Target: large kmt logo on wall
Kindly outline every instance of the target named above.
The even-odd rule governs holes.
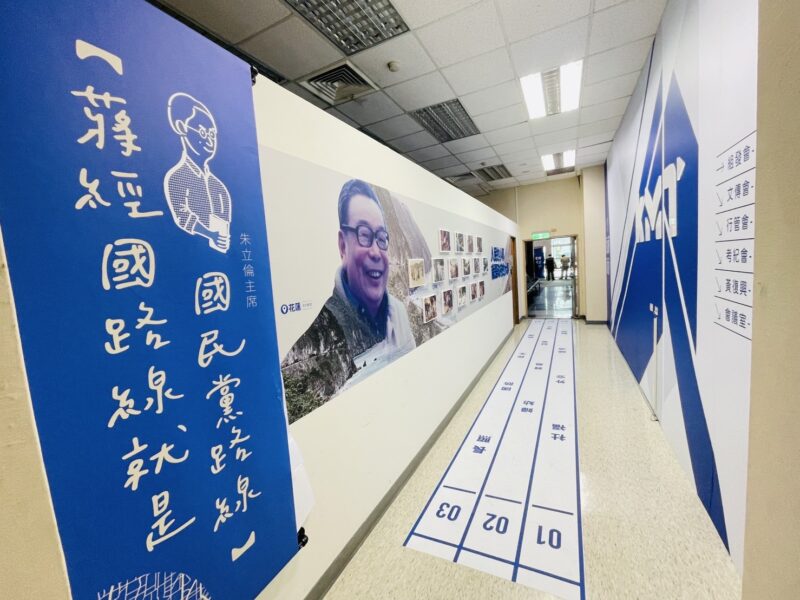
[[[677,374],[677,382],[658,380],[656,384],[666,398],[672,386],[677,383],[696,488],[722,539],[728,545],[715,459],[696,376],[694,360],[697,326],[698,154],[698,144],[677,80],[673,75],[664,102],[663,85],[659,84],[635,206],[634,220],[628,244],[625,279],[615,312],[612,333],[637,379],[641,384],[655,351],[656,344],[661,343],[665,316],[669,325],[671,347],[663,347],[662,352],[672,352]]]

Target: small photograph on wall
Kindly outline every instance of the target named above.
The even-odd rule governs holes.
[[[492,255],[491,257],[493,262],[503,262],[505,259],[505,253],[504,248],[492,246]]]
[[[416,288],[425,285],[424,259],[408,259],[409,288]]]
[[[477,300],[478,296],[478,287],[477,283],[471,283],[470,286],[470,302],[473,302]]]
[[[460,253],[464,252],[464,233],[455,232],[455,252]]]
[[[438,283],[444,281],[445,277],[445,258],[434,258],[433,261],[433,279],[434,283]]]
[[[476,276],[481,274],[481,259],[477,257],[476,256],[473,260],[473,275],[477,275]]]
[[[489,267],[489,259],[486,257],[484,257],[483,260],[483,273],[488,273]]]
[[[483,252],[482,243],[482,237],[478,236],[476,236],[476,243],[475,241],[476,247],[476,251],[477,253],[481,253]]]
[[[474,237],[473,235],[469,235],[468,237],[467,235],[467,252],[469,253],[473,253],[474,251]]]
[[[446,316],[452,312],[453,308],[453,290],[449,289],[442,292],[442,316]]]
[[[469,276],[471,273],[471,259],[467,258],[463,258],[462,261],[462,276],[465,277]]]
[[[439,231],[439,248],[440,252],[451,252],[452,249],[451,244],[451,232],[447,230],[441,229]]]
[[[458,296],[457,300],[458,300],[458,309],[465,307],[467,303],[467,292],[466,285],[458,286],[458,290],[457,292]]]
[[[449,276],[450,280],[454,280],[459,278],[459,267],[460,259],[456,258],[449,258]]]
[[[483,280],[482,280],[478,282],[478,295],[479,299],[483,299],[485,292],[485,284]]]
[[[423,306],[424,322],[427,323],[437,318],[437,294],[432,294],[423,298]]]

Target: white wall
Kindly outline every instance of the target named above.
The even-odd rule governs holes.
[[[606,321],[607,315],[605,224],[605,178],[603,165],[582,169],[583,216],[584,220],[583,255],[583,267],[585,299],[583,312],[587,321]]]
[[[353,539],[445,417],[512,328],[512,295],[506,294],[411,352],[293,424],[289,429],[301,449],[315,495],[315,505],[305,525],[311,541],[261,594],[260,600],[276,598],[302,598],[313,590],[342,553],[352,548]],[[261,77],[254,90],[259,145],[263,148],[280,151],[346,174],[516,236],[516,224],[398,154]],[[269,216],[271,206],[293,201],[289,198],[270,196],[270,181],[263,180],[269,240],[276,239]]]

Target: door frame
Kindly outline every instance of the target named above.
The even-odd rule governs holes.
[[[511,235],[511,248],[510,252],[511,256],[511,265],[510,275],[512,286],[513,322],[515,326],[520,323],[519,310],[518,280],[517,261],[516,238]]]

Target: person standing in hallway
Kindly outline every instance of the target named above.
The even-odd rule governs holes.
[[[570,259],[566,255],[562,254],[560,258],[561,268],[561,279],[567,279],[570,263]]]
[[[548,254],[545,263],[545,267],[547,272],[546,281],[553,281],[554,279],[555,261],[552,254]]]

